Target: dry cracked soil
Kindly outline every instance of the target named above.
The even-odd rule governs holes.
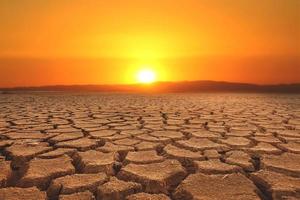
[[[293,200],[300,199],[300,95],[266,94],[212,94],[164,94],[159,95],[75,93],[47,93],[38,92],[32,93],[0,94],[0,200],[158,200],[260,200]]]

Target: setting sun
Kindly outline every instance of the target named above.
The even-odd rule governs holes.
[[[156,74],[153,70],[149,69],[142,69],[144,70],[140,70],[137,74],[137,79],[139,83],[151,83],[155,82],[156,78]]]

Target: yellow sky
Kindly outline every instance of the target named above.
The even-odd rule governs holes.
[[[91,82],[104,83],[122,83],[135,82],[132,78],[125,77],[115,72],[107,73],[113,68],[120,71],[131,71],[142,66],[151,64],[153,68],[159,68],[161,80],[221,79],[231,81],[262,82],[254,79],[244,78],[236,79],[228,78],[238,76],[238,74],[227,74],[226,76],[210,71],[209,67],[204,68],[196,64],[192,67],[193,71],[181,73],[187,66],[172,65],[176,60],[180,63],[196,63],[204,57],[217,59],[226,57],[224,67],[219,66],[218,70],[225,71],[230,68],[232,63],[241,71],[242,65],[238,65],[240,58],[253,59],[266,58],[269,62],[269,72],[278,75],[274,70],[280,71],[284,66],[289,68],[292,75],[299,67],[298,59],[300,50],[300,0],[294,0],[132,0],[111,0],[107,1],[89,0],[53,0],[49,1],[33,0],[2,0],[0,4],[0,69],[4,75],[8,73],[7,66],[18,69],[21,74],[31,61],[38,66],[45,66],[43,70],[36,68],[35,74],[51,71],[55,71],[57,67],[73,70],[71,66],[63,66],[59,59],[69,59],[68,63],[75,59],[103,59],[107,61],[100,63],[95,72],[103,72],[112,78],[107,80],[101,77],[97,80],[91,79]],[[82,67],[78,66],[78,74],[66,82],[66,77],[59,78],[56,83],[79,83],[79,75],[85,72],[86,65],[82,62]],[[256,63],[258,67],[254,67],[250,72],[250,76],[259,73],[262,63]],[[16,59],[29,59],[26,64],[6,61],[11,58]],[[286,79],[273,80],[268,82],[289,82],[295,79],[287,75]],[[44,59],[59,63],[58,66],[50,66],[40,61]],[[195,77],[195,71],[212,75]],[[0,85],[18,85],[17,81],[13,84],[3,80]],[[125,59],[124,63],[118,62],[111,62],[112,59]],[[176,68],[178,74],[172,74],[172,66]],[[38,83],[33,80],[32,84],[47,84],[47,81]],[[281,67],[277,64],[283,60],[287,61]],[[238,60],[233,62],[227,61],[233,59]],[[86,80],[80,82],[89,82],[88,77]],[[188,62],[179,61],[190,59]],[[171,59],[173,62],[164,62]],[[288,63],[294,65],[288,67]],[[276,66],[272,69],[274,62]],[[13,75],[10,79],[15,79]]]

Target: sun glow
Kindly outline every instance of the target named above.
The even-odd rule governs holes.
[[[156,74],[153,70],[149,69],[145,69],[138,71],[137,76],[137,80],[140,84],[141,83],[147,84],[152,83],[156,81]]]

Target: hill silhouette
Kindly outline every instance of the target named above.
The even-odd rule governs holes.
[[[180,82],[158,82],[151,84],[147,85],[141,84],[119,85],[56,85],[33,87],[24,87],[4,88],[0,88],[1,93],[7,93],[19,91],[48,91],[81,92],[89,91],[90,92],[156,92],[161,93],[184,92],[248,92],[271,93],[300,93],[300,83],[290,84],[265,85],[261,85],[244,83],[236,83],[217,81],[184,81]]]

